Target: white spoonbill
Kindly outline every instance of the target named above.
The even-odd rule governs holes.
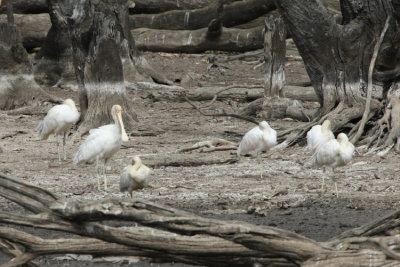
[[[326,167],[331,167],[334,173],[334,169],[339,166],[343,166],[350,162],[353,156],[355,149],[354,145],[349,141],[347,135],[341,132],[337,137],[337,139],[334,139],[327,142],[318,146],[312,158],[312,164],[315,166],[324,166],[324,174],[325,176],[326,171]],[[338,198],[338,193],[336,179],[335,184],[336,195]],[[324,175],[323,179],[322,187],[323,189],[324,184]]]
[[[105,167],[108,161],[119,149],[122,143],[128,141],[129,139],[125,131],[122,119],[122,109],[120,105],[114,105],[111,110],[111,113],[115,124],[110,124],[99,127],[100,128],[91,129],[88,136],[75,155],[73,161],[76,165],[82,162],[90,162],[96,159],[96,166],[99,191],[100,189],[100,174],[102,173],[104,177],[104,189],[107,190],[107,180],[105,171]]]
[[[323,125],[316,125],[311,128],[307,133],[307,148],[314,150],[320,145],[325,143],[331,140],[335,139],[333,132],[331,130],[331,123],[329,120],[325,120],[322,124]]]
[[[268,150],[277,144],[277,135],[275,130],[271,128],[269,124],[265,121],[259,122],[259,126],[254,127],[245,134],[240,143],[237,152],[237,156],[249,154],[252,156],[256,156],[260,152]]]
[[[50,135],[59,135],[63,134],[63,138],[62,147],[64,160],[66,159],[65,150],[65,145],[66,133],[79,119],[80,115],[72,99],[65,99],[63,104],[57,105],[51,108],[47,113],[45,117],[38,125],[36,129],[41,140],[47,140]],[[58,153],[59,161],[61,161],[61,157],[59,147],[59,142],[57,142]]]
[[[128,192],[132,198],[132,190],[142,189],[148,185],[149,181],[148,177],[149,177],[151,173],[151,169],[142,163],[141,159],[139,157],[135,156],[132,161],[131,164],[124,168],[121,174],[120,179],[120,191],[123,192],[129,191]]]

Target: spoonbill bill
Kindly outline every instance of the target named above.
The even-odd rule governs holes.
[[[334,173],[335,167],[343,166],[349,163],[353,156],[355,149],[354,145],[349,141],[347,135],[344,133],[340,133],[337,137],[337,139],[334,139],[327,142],[318,146],[311,160],[313,165],[318,167],[323,166],[324,168],[324,172],[322,184],[322,190],[324,186],[324,176],[326,172],[326,167],[331,167]],[[335,184],[336,196],[338,197],[337,183],[335,179]]]
[[[267,121],[261,121],[259,125],[253,128],[246,133],[242,139],[239,145],[237,152],[238,156],[242,155],[246,155],[257,156],[257,154],[263,151],[267,151],[271,148],[277,144],[277,135],[275,130],[271,128]]]
[[[64,161],[66,158],[65,151],[65,147],[66,133],[71,127],[73,125],[79,120],[80,114],[77,109],[73,100],[71,99],[65,99],[63,104],[57,105],[51,108],[47,113],[43,120],[37,126],[36,130],[41,140],[47,140],[50,135],[63,135],[63,140],[62,145],[63,155]],[[59,141],[57,141],[57,146],[59,161],[61,161],[61,156],[59,146]]]
[[[122,119],[122,109],[120,105],[114,105],[111,110],[112,117],[115,123],[106,125],[93,129],[89,130],[89,135],[76,153],[74,157],[73,162],[77,164],[84,162],[91,162],[96,160],[96,167],[98,182],[98,187],[100,191],[100,178],[102,173],[104,180],[104,189],[107,190],[106,165],[108,161],[119,149],[122,143],[128,141],[129,139],[126,133]]]
[[[316,125],[311,128],[307,133],[307,148],[314,150],[320,145],[336,138],[331,130],[331,123],[329,120],[325,120],[322,124],[323,125]]]
[[[149,177],[151,173],[151,169],[142,163],[141,159],[139,157],[135,156],[132,161],[131,164],[124,168],[121,174],[120,179],[120,191],[123,192],[129,191],[128,192],[132,198],[132,190],[142,189],[148,185],[149,181]]]

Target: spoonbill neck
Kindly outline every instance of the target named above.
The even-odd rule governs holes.
[[[122,118],[121,112],[118,112],[116,115],[117,119],[117,123],[119,126],[121,134],[121,138],[123,142],[127,142],[129,139],[125,130],[124,125]]]

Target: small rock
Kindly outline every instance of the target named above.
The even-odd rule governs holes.
[[[3,150],[0,146],[0,153],[3,153]]]

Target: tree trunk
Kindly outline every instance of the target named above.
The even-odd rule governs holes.
[[[231,221],[222,221],[203,218],[184,211],[138,199],[106,199],[94,201],[81,200],[65,201],[47,191],[0,174],[0,195],[28,210],[33,214],[20,214],[0,212],[0,222],[9,225],[0,227],[1,244],[7,243],[2,248],[15,257],[2,266],[19,266],[30,262],[39,256],[45,255],[74,253],[98,256],[138,256],[147,257],[166,262],[170,261],[211,266],[346,266],[352,267],[383,266],[395,266],[400,258],[398,254],[400,239],[396,234],[399,223],[399,211],[336,238],[329,242],[319,243],[295,233],[273,227],[261,226]],[[20,225],[69,233],[69,238],[43,239],[34,235],[35,231],[28,232],[12,228]],[[125,226],[119,227],[121,220]],[[109,221],[117,222],[110,226]],[[18,248],[17,252],[12,248]]]
[[[14,24],[14,20],[11,0],[7,0],[8,10],[7,14],[8,22],[0,22],[0,105],[0,109],[5,109],[7,110],[30,105],[39,101],[58,101],[59,99],[53,97],[41,90],[34,80],[32,73],[32,66],[28,58],[28,55],[22,44],[21,36],[17,26]]]
[[[57,1],[51,1],[51,5],[50,10],[53,10],[59,21],[63,22],[68,21],[69,32],[72,39],[74,63],[77,79],[81,91],[80,102],[84,104],[84,109],[80,111],[84,119],[80,126],[80,131],[84,133],[90,129],[104,124],[108,124],[111,120],[110,110],[113,105],[117,104],[121,105],[124,111],[123,114],[127,128],[132,128],[133,122],[137,118],[132,105],[127,96],[124,81],[124,64],[133,64],[130,57],[130,49],[134,44],[129,32],[127,1],[112,0],[93,3],[87,1],[77,0],[72,4],[74,16],[69,17],[67,13],[58,13]],[[67,6],[64,10],[69,10]]]
[[[265,97],[278,97],[285,83],[285,71],[286,41],[286,31],[282,16],[271,15],[266,18],[265,23],[264,48],[265,76]]]
[[[135,15],[131,16],[132,24],[135,28],[145,28],[171,30],[193,30],[207,27],[208,23],[217,15],[216,5],[219,1],[216,1],[208,6],[203,8],[191,10],[176,10],[158,14],[149,14]],[[272,0],[244,0],[225,5],[222,17],[222,24],[226,27],[230,27],[248,22],[275,9],[275,6]]]
[[[399,56],[399,46],[394,45],[398,40],[399,36],[395,21],[398,18],[394,4],[389,0],[369,1],[341,0],[344,25],[338,25],[335,20],[317,0],[311,0],[306,3],[300,0],[283,0],[274,2],[285,20],[286,25],[303,59],[308,73],[321,105],[320,110],[312,123],[303,128],[297,137],[304,135],[311,126],[327,118],[331,120],[335,131],[350,121],[359,119],[364,113],[367,91],[368,72],[375,46],[384,27],[386,17],[390,16],[390,23],[378,59],[376,69],[385,69],[391,67],[389,63]],[[370,112],[373,114],[381,105],[378,100],[372,99]],[[390,80],[383,79],[380,83],[390,84]],[[375,90],[382,90],[378,85]],[[283,135],[289,134],[287,130]],[[297,140],[293,138],[290,142]]]

